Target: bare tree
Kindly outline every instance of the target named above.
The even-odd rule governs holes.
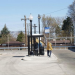
[[[64,20],[64,17],[51,17],[51,16],[46,16],[44,15],[42,16],[42,25],[43,27],[42,28],[43,28],[43,31],[45,27],[50,27],[50,35],[51,35],[51,37],[53,37],[53,33],[56,33],[57,34],[57,32],[60,32],[60,30],[58,29],[58,27],[62,27],[61,24],[63,21]],[[56,32],[56,31],[58,31]],[[59,33],[58,34],[59,34]],[[47,36],[48,36],[48,35]]]
[[[75,0],[74,1],[69,7],[69,12],[68,10],[69,13],[70,18],[71,17],[74,22],[75,20]]]
[[[75,44],[75,0],[73,2],[69,7],[69,14],[72,19],[74,28],[74,46]]]

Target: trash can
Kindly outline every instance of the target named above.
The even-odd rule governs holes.
[[[38,48],[34,50],[34,55],[37,55],[38,57]]]
[[[44,47],[40,47],[40,55],[44,55]]]

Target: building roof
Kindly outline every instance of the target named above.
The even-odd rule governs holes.
[[[52,43],[70,43],[70,40],[57,40],[55,41],[49,41]]]
[[[40,34],[32,34],[32,37],[44,37],[44,35]],[[28,37],[31,37],[31,35],[28,35]]]
[[[9,44],[25,44],[23,42],[15,41],[10,41]],[[8,44],[8,42],[7,42],[3,44]]]

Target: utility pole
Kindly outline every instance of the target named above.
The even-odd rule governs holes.
[[[27,46],[27,38],[26,27],[26,21],[28,18],[27,19],[25,15],[23,20],[22,18],[21,21],[24,20],[25,22],[25,46]]]
[[[28,36],[29,34],[30,26],[30,22],[29,25],[27,22],[27,26]]]
[[[36,27],[37,27],[35,23],[33,27],[34,27],[34,34],[36,34]],[[34,43],[36,40],[36,38],[34,38]]]
[[[33,27],[34,27],[34,33],[36,33],[36,27],[37,27],[35,23]]]
[[[38,19],[39,31],[39,35],[40,33],[40,18],[41,18],[39,14],[38,15]],[[39,38],[39,56],[40,54],[40,36]]]
[[[9,34],[7,35],[8,39],[8,51],[9,49]]]

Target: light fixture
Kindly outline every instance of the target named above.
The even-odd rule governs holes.
[[[33,17],[30,13],[29,20],[33,20]]]

